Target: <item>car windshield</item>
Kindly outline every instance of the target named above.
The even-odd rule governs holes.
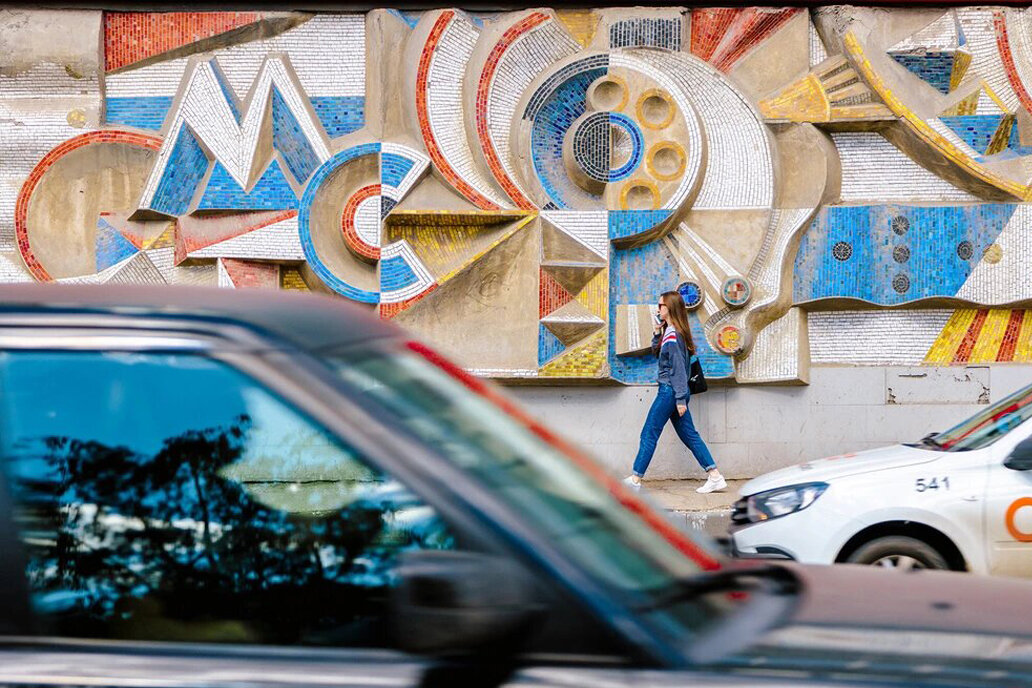
[[[1032,416],[1032,385],[1018,391],[944,432],[932,436],[927,443],[948,451],[966,451],[978,449],[989,445],[1005,435]]]
[[[534,524],[535,528],[602,584],[634,598],[641,606],[665,606],[671,623],[694,627],[713,618],[726,603],[715,596],[686,603],[669,604],[670,593],[682,579],[719,566],[716,555],[682,533],[603,471],[526,416],[496,391],[494,386],[469,375],[419,344],[409,344],[407,349],[349,349],[326,356],[350,392],[360,394],[366,403],[384,409],[392,420],[435,449],[438,454],[488,486],[496,497]]]

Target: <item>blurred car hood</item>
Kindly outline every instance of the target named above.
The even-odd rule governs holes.
[[[941,452],[898,444],[881,448],[819,459],[792,466],[762,475],[745,483],[740,490],[741,496],[747,496],[775,488],[807,482],[826,481],[857,474],[880,470],[904,467],[936,460],[942,456]]]

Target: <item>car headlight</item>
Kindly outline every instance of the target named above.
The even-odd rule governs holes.
[[[814,482],[779,488],[751,495],[747,498],[746,513],[749,522],[758,522],[768,520],[800,511],[811,505],[828,487],[828,483]]]

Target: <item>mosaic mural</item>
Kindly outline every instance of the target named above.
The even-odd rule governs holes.
[[[658,294],[681,285],[707,376],[747,382],[806,381],[810,364],[936,364],[1032,361],[1032,280],[1032,11],[1019,8],[879,9],[875,8],[654,8],[471,13],[454,8],[409,14],[387,9],[365,13],[4,11],[0,16],[7,57],[0,81],[0,146],[0,281],[190,284],[321,291],[367,305],[436,344],[479,374],[500,378],[607,379],[633,384],[653,381],[649,319]],[[40,45],[38,35],[66,35],[59,45]]]

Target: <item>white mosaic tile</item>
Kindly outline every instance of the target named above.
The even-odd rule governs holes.
[[[925,310],[889,310],[810,312],[808,318],[811,364],[886,365],[920,365],[933,344],[953,313],[951,309],[929,309]]]
[[[1010,84],[998,50],[993,11],[993,7],[962,7],[954,10],[957,14],[967,41],[965,47],[972,53],[972,61],[968,71],[978,75],[985,80],[996,95],[1006,104],[1009,111],[1013,111],[1019,106],[1019,100]]]
[[[817,31],[811,17],[808,21],[809,53],[809,63],[811,67],[815,66],[827,59],[829,55],[823,42]]]
[[[922,29],[887,48],[887,52],[934,51],[948,51],[958,47],[957,20],[952,11],[947,11]]]
[[[426,290],[430,285],[434,283],[434,279],[423,263],[419,259],[407,241],[401,240],[388,245],[381,250],[381,264],[387,259],[400,256],[404,259],[417,278],[415,282],[402,289],[381,292],[380,303],[398,303],[414,297]]]
[[[541,216],[552,225],[597,255],[604,260],[608,260],[609,243],[608,234],[608,213],[604,211],[542,211]]]
[[[235,258],[239,259],[301,261],[305,259],[300,240],[297,217],[295,216],[203,248],[189,253],[188,258]],[[379,219],[377,210],[377,229]],[[379,196],[374,198],[379,203]]]
[[[788,381],[798,380],[802,377],[800,349],[801,344],[799,333],[801,325],[806,319],[806,313],[798,308],[790,308],[786,314],[760,331],[746,358],[735,363],[735,378],[740,383],[754,383]]]
[[[1028,279],[1032,271],[1032,206],[1023,204],[1016,207],[1014,213],[995,241],[1002,251],[1002,256],[998,263],[990,263],[983,258],[975,266],[968,278],[957,292],[957,298],[988,306],[1009,304],[1021,300],[1032,299],[1032,280]]]

